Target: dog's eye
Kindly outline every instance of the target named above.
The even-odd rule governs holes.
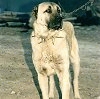
[[[51,6],[48,6],[48,9],[43,12],[52,13]]]
[[[48,9],[44,12],[51,13],[52,13],[51,9]]]

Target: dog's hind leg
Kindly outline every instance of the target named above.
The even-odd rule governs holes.
[[[54,76],[52,74],[49,79],[49,97],[50,99],[54,99],[54,87],[55,85],[54,80]]]
[[[78,60],[75,60],[78,62],[72,63],[74,72],[74,78],[73,83],[74,91],[75,99],[81,99],[79,94],[79,90],[78,79],[80,67],[79,66]]]
[[[73,42],[72,46],[70,58],[71,63],[73,67],[74,74],[74,78],[73,83],[74,91],[75,99],[81,99],[79,93],[78,79],[80,68],[80,60],[78,50],[78,44],[76,39],[74,35],[74,40],[72,40],[72,44]]]
[[[49,99],[48,90],[48,77],[45,75],[41,75],[43,74],[38,73],[38,79],[39,83],[42,93],[42,95],[43,99]]]

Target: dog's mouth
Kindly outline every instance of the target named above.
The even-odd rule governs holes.
[[[60,17],[56,17],[48,23],[48,28],[51,29],[57,30],[62,28],[62,17],[58,16]]]
[[[51,29],[58,30],[62,28],[62,24],[60,23],[57,24],[53,23],[51,24],[49,24],[48,28]]]

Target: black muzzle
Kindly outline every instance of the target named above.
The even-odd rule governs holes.
[[[54,29],[57,30],[62,28],[62,16],[58,15],[53,18],[55,19],[51,19],[51,20],[48,25],[49,30],[50,29]]]

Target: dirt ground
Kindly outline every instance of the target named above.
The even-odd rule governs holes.
[[[38,83],[37,79],[37,75],[32,62],[31,55],[32,50],[31,49],[30,40],[29,38],[31,33],[31,29],[27,31],[25,28],[16,28],[4,27],[0,27],[0,99],[37,99],[41,98],[41,94]],[[100,55],[100,26],[85,26],[83,27],[79,26],[75,26],[76,34],[77,40],[78,38],[80,52],[81,64],[81,69],[79,79],[79,88],[82,99],[100,99]],[[58,99],[58,94],[56,88],[55,89],[55,99]]]

